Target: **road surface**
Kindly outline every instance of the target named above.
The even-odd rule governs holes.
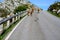
[[[39,13],[36,12],[38,11],[34,12],[32,16],[28,16],[22,21],[23,22],[18,25],[18,26],[9,38],[8,40],[60,40],[60,18],[58,18],[45,11],[42,11]]]

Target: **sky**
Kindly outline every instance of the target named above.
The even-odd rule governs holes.
[[[36,5],[44,10],[47,10],[50,5],[57,1],[60,1],[60,0],[30,0],[31,3]]]
[[[0,0],[0,2],[3,2],[5,0]]]

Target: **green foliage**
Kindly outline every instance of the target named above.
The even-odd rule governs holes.
[[[0,17],[6,17],[9,12],[5,9],[1,8],[0,9]]]
[[[58,14],[57,12],[60,8],[60,2],[55,2],[54,4],[50,5],[50,7],[48,9],[49,12],[54,15],[58,17],[60,17],[60,13]],[[54,8],[56,11],[53,11]]]
[[[18,12],[26,10],[28,8],[27,5],[21,5],[23,6],[19,6],[14,9],[14,13],[18,13]]]
[[[57,4],[60,4],[60,2],[55,2],[54,4],[50,5],[51,6],[47,9],[50,11],[52,11],[54,9],[59,10],[60,9],[60,5]]]

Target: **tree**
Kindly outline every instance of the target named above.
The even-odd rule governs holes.
[[[0,17],[7,17],[8,12],[9,13],[6,9],[0,8]]]
[[[50,8],[49,6],[48,11],[52,11],[54,9],[59,10],[60,8],[60,2],[55,2],[54,4],[50,5]]]
[[[16,13],[26,10],[28,8],[27,5],[21,5],[23,6],[19,6],[14,9],[14,13]]]

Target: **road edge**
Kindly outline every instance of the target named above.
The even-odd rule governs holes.
[[[24,17],[24,18],[19,21],[19,22],[15,27],[14,29],[13,27],[13,29],[8,35],[5,39],[6,40],[8,40],[10,36],[11,36],[14,31],[18,26],[27,16]]]

